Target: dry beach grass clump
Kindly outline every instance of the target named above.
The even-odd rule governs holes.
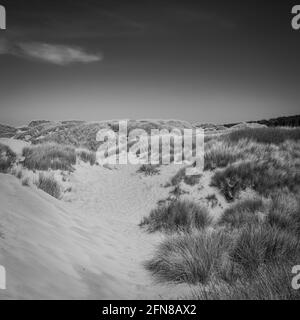
[[[12,166],[16,159],[16,155],[8,146],[1,144],[0,145],[0,172],[5,173],[9,172],[8,171]]]
[[[46,171],[50,169],[55,170],[68,170],[72,171],[72,165],[76,164],[76,155],[75,148],[70,146],[57,144],[58,143],[45,143],[38,145],[27,147],[23,149],[24,163],[24,167],[30,170],[44,170]]]

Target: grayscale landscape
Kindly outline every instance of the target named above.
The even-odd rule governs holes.
[[[146,305],[123,300],[159,300],[151,310],[154,316],[172,312],[177,300],[185,315],[186,300],[300,300],[300,117],[299,112],[300,38],[300,5],[288,1],[224,0],[0,0],[0,300],[98,300],[95,306],[66,306],[66,317],[82,314],[84,319],[101,317],[101,300],[105,300],[103,316],[131,316],[146,314]],[[196,315],[203,317],[205,310],[195,301]],[[56,309],[45,305],[44,312],[61,315]],[[9,311],[21,311],[24,318],[27,310],[9,305]],[[111,300],[122,300],[115,305],[118,314],[111,312]],[[35,306],[30,308],[30,317],[39,310]],[[207,306],[208,315],[216,309]],[[222,306],[216,310],[226,314]],[[231,316],[232,308],[227,304]]]

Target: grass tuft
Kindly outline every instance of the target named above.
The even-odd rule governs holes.
[[[7,173],[12,166],[16,160],[16,154],[7,146],[0,143],[0,172],[3,173]]]
[[[24,178],[22,181],[22,185],[25,186],[29,186],[30,184],[30,180],[27,176],[27,178]]]
[[[137,173],[142,173],[147,176],[150,176],[159,174],[160,170],[159,172],[159,167],[158,165],[144,164],[138,169]]]
[[[232,261],[240,265],[248,276],[252,276],[258,269],[260,265],[270,263],[276,263],[292,261],[296,263],[300,256],[300,243],[298,238],[294,235],[267,224],[260,225],[247,225],[242,231],[236,242],[234,249],[230,253],[230,257]]]
[[[231,239],[229,235],[221,231],[210,233],[196,232],[188,234],[182,234],[178,236],[171,237],[161,244],[154,256],[151,260],[146,262],[145,266],[148,271],[150,271],[157,281],[162,282],[171,282],[180,283],[185,282],[190,284],[205,283],[209,280],[209,278],[221,268],[221,264],[222,256],[226,248],[230,247],[231,243]]]
[[[96,153],[93,151],[81,149],[80,149],[76,151],[76,154],[79,158],[81,160],[84,162],[89,163],[93,166],[96,162]]]
[[[23,155],[25,158],[24,162],[24,166],[30,170],[42,170],[46,171],[50,169],[57,170],[67,170],[72,171],[73,169],[72,165],[76,165],[76,157],[75,148],[69,146],[61,145],[54,143],[47,143],[29,147],[23,148]]]
[[[189,231],[194,228],[198,229],[202,229],[206,227],[211,224],[212,220],[206,208],[202,207],[191,201],[186,200],[184,201],[177,200],[169,203],[165,203],[152,210],[149,216],[144,218],[140,224],[140,226],[145,226],[149,232],[161,231],[170,232],[175,232],[180,230]]]
[[[186,175],[186,168],[182,168],[171,178],[170,182],[167,186],[172,185],[170,186],[175,186],[179,184],[182,180],[183,181],[188,185],[193,186],[199,183],[200,180],[202,175]]]
[[[54,178],[53,176],[48,176],[42,173],[40,173],[39,176],[37,183],[36,182],[37,187],[50,195],[55,198],[60,199],[61,195],[61,188],[59,184]]]

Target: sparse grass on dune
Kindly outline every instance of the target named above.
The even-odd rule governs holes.
[[[72,165],[76,165],[76,153],[74,147],[51,143],[47,143],[29,147],[23,148],[23,155],[25,158],[23,166],[31,170],[46,170],[50,169],[57,170],[66,170],[73,171]]]
[[[138,170],[139,173],[142,173],[147,176],[151,176],[154,175],[159,174],[160,170],[159,172],[159,165],[143,164]]]
[[[59,199],[61,196],[61,188],[59,184],[55,179],[54,177],[50,175],[51,176],[41,173],[40,172],[38,180],[36,183],[37,187],[50,195],[55,198]]]
[[[299,157],[300,152],[299,137],[300,129],[262,128],[258,128],[254,129],[246,129],[236,130],[226,134],[208,140],[205,145],[205,170],[213,170],[217,168],[224,168],[240,160],[245,161],[249,160],[258,161],[267,160],[273,157],[279,156],[281,158],[289,157],[289,160],[294,160]]]
[[[235,203],[230,207],[225,210],[218,223],[221,226],[231,227],[239,229],[249,225],[267,224],[271,226],[275,226],[285,231],[294,233],[300,237],[300,200],[299,196],[292,194],[286,189],[279,189],[272,193],[269,199],[264,199],[260,197],[251,198],[239,201]]]
[[[182,230],[189,231],[194,228],[198,229],[202,229],[206,227],[211,224],[212,220],[207,210],[203,207],[201,207],[195,203],[187,200],[183,201],[178,200],[158,206],[156,209],[152,210],[149,216],[144,218],[141,223],[140,226],[146,227],[149,232],[161,231],[172,232]]]
[[[180,186],[181,185],[177,185],[173,188],[174,189],[170,191],[170,195],[174,197],[177,201],[179,199],[181,195],[186,194],[187,192],[183,190]]]
[[[20,133],[16,134],[16,139],[25,139],[27,135],[33,144],[46,143],[57,143],[67,145],[71,145],[77,148],[82,146],[83,147],[96,152],[101,143],[96,140],[97,133],[102,129],[107,130],[111,129],[117,133],[119,130],[119,121],[112,121],[92,122],[90,123],[82,121],[63,121],[59,122],[41,121],[34,121]],[[154,129],[166,129],[171,131],[173,129],[180,129],[181,131],[185,128],[192,128],[193,126],[189,123],[180,121],[140,120],[129,120],[127,124],[128,129],[128,133],[135,129],[142,129],[149,133]]]
[[[213,170],[213,169],[226,167],[229,164],[233,163],[238,160],[241,156],[239,150],[237,153],[237,148],[232,145],[225,143],[222,141],[214,140],[212,140],[206,144],[205,148],[204,165],[204,169],[207,170]]]
[[[173,187],[174,186],[178,184],[184,179],[185,175],[185,171],[186,169],[184,168],[182,168],[171,178],[170,183]]]
[[[289,166],[289,164],[280,163],[273,158],[268,161],[254,162],[255,161],[242,162],[235,165],[229,165],[226,169],[218,171],[214,175],[211,182],[212,186],[218,187],[228,201],[234,200],[239,193],[239,192],[248,188],[252,189],[259,193],[260,195],[267,196],[272,192],[279,188],[287,188],[292,192],[296,192],[299,190],[300,182],[300,172],[297,168]]]
[[[82,149],[78,149],[80,150],[76,150],[76,154],[79,159],[87,163],[90,163],[90,165],[94,165],[96,162],[96,153],[93,151]]]
[[[129,120],[127,124],[128,132],[129,132],[136,129],[141,129],[145,130],[148,134],[151,134],[151,130],[155,129],[162,130],[164,129],[169,131],[170,132],[174,129],[178,130],[183,131],[183,129],[190,129],[194,127],[189,123],[184,121],[174,120],[158,120],[150,119],[148,120]]]
[[[29,186],[30,184],[30,179],[27,177],[22,180],[22,185],[25,186]]]
[[[22,179],[23,175],[23,171],[22,170],[18,170],[15,175],[17,175],[15,176],[19,179]]]
[[[184,182],[188,185],[193,186],[197,185],[200,181],[201,177],[201,175],[185,175],[184,180]]]
[[[16,139],[25,139],[26,136],[30,136],[30,140],[33,144],[37,144],[54,143],[65,145],[71,145],[75,147],[80,147],[82,146],[92,151],[96,151],[100,144],[96,139],[97,132],[102,129],[109,128],[106,123],[86,123],[82,121],[67,121],[57,122],[39,121],[41,122],[32,123],[32,126],[30,126],[23,132],[16,135]]]
[[[225,138],[232,142],[236,142],[242,139],[246,139],[251,140],[258,143],[269,144],[274,144],[278,145],[288,140],[299,141],[300,139],[300,128],[244,128],[246,129],[235,130],[226,135]]]
[[[11,171],[11,174],[15,176],[16,178],[21,179],[23,178],[23,173],[24,175],[22,167],[19,164],[18,166],[14,166]]]
[[[205,145],[204,166],[204,170],[213,170],[217,168],[224,168],[240,160],[248,160],[253,158],[255,160],[260,159],[260,160],[264,159],[269,156],[271,152],[276,152],[277,150],[275,145],[267,144],[261,144],[250,140],[244,139],[239,140],[234,142],[224,138],[225,137],[220,138],[212,139],[208,142]]]
[[[15,161],[16,159],[16,154],[7,146],[0,143],[0,172],[5,173],[7,173]]]
[[[179,169],[178,171],[171,179],[169,184],[167,184],[167,186],[172,185],[170,186],[175,186],[179,184],[182,181],[188,185],[193,186],[199,183],[201,176],[200,174],[194,175],[187,175],[186,172],[186,167]]]

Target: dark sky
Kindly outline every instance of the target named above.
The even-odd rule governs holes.
[[[300,31],[294,31],[291,26],[291,10],[295,2],[283,1],[187,1],[162,1],[66,0],[0,0],[7,10],[7,30],[0,30],[0,122],[19,126],[33,119],[65,120],[70,119],[97,120],[128,118],[136,119],[145,118],[179,119],[191,121],[222,123],[269,118],[278,116],[299,114],[300,70]]]

